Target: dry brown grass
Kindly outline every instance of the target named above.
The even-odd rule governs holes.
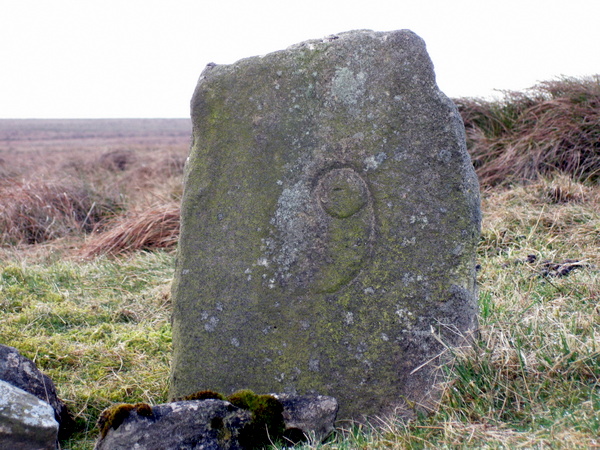
[[[108,217],[115,215],[121,208],[118,196],[103,195],[79,180],[68,179],[61,181],[53,180],[23,181],[11,180],[0,185],[0,238],[0,245],[36,244],[75,233],[90,232]]]
[[[105,226],[106,231],[92,236],[83,246],[80,253],[85,259],[105,254],[116,255],[138,250],[150,250],[163,248],[173,248],[177,243],[179,235],[179,221],[180,213],[179,204],[174,202],[163,204],[158,204],[145,210],[133,211],[124,216],[119,216]]]
[[[496,101],[463,98],[455,100],[465,123],[469,149],[482,186],[489,186],[534,180],[540,175],[556,172],[566,173],[577,180],[597,180],[600,176],[600,75],[581,79],[567,78],[541,83],[525,92],[505,92],[504,100]]]
[[[174,212],[182,191],[181,178],[189,144],[189,135],[185,135],[186,121],[151,120],[95,121],[19,121],[3,120],[0,124],[0,246],[24,246],[43,243],[67,237],[81,240],[84,236],[94,233],[92,238],[85,244],[87,251],[97,254],[107,253],[118,254],[128,249],[169,247],[175,245],[176,235],[172,234]],[[142,219],[147,221],[152,230],[143,231]],[[155,222],[163,219],[167,222],[163,226]],[[139,245],[132,241],[138,239],[142,241]],[[102,251],[98,245],[107,245]],[[157,227],[159,232],[151,236]]]

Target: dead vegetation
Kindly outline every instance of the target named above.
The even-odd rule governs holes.
[[[77,122],[73,131],[52,132],[43,122],[35,122],[35,132],[28,137],[23,123],[16,121],[13,134],[5,130],[0,136],[15,152],[0,150],[0,245],[35,244],[62,237],[87,235],[81,253],[89,257],[104,254],[117,254],[140,249],[169,248],[175,245],[178,231],[177,206],[181,193],[181,177],[188,150],[189,136],[182,137],[181,129],[166,122],[153,123],[152,127],[133,121],[134,131],[126,131],[123,124],[112,123],[105,140],[101,128],[90,132],[83,129],[84,122]],[[580,79],[568,78],[542,83],[525,92],[505,92],[503,100],[455,99],[465,123],[468,145],[482,188],[516,185],[539,180],[547,186],[541,190],[551,204],[580,202],[590,194],[588,186],[600,179],[600,77],[594,76]],[[49,137],[48,166],[41,168],[33,162],[40,159],[44,137]],[[82,137],[95,145],[84,152],[67,144]],[[153,132],[158,148],[149,144]]]
[[[89,240],[82,247],[81,254],[85,259],[106,254],[117,255],[133,251],[172,248],[177,244],[179,233],[179,223],[180,211],[178,202],[173,202],[154,206],[144,210],[130,212],[124,216],[117,217],[105,225],[106,231],[93,234]]]
[[[108,217],[116,216],[122,208],[118,195],[104,195],[81,181],[69,179],[63,181],[43,180],[13,181],[0,185],[0,231],[0,242],[4,245],[29,244],[37,244],[75,233],[79,234],[92,232]]]
[[[537,179],[539,175],[546,175],[556,172],[566,174],[578,181],[596,181],[600,176],[600,75],[582,79],[568,78],[541,83],[525,92],[505,92],[503,100],[495,101],[463,98],[455,100],[465,123],[468,147],[482,186],[494,186],[526,182]]]
[[[26,130],[27,121],[8,121],[8,125],[15,125],[16,131],[10,134],[4,122],[0,128],[0,167],[0,246],[17,248],[66,238],[77,241],[83,255],[118,254],[131,250],[173,247],[177,239],[178,221],[178,201],[182,191],[181,177],[188,150],[189,136],[180,137],[182,125],[173,126],[167,121],[149,121],[165,127],[147,129],[138,121],[132,121],[135,129],[129,132],[122,129],[124,125],[108,121],[105,125],[91,124],[92,130],[86,132],[79,121],[51,121],[59,130],[52,134],[43,121],[31,121],[32,135],[28,137]],[[139,144],[145,139],[150,141],[153,134],[157,136],[156,146]],[[123,141],[115,144],[115,133],[123,136]],[[161,139],[175,139],[174,143],[163,144]],[[74,146],[74,141],[85,146],[82,148]],[[44,145],[44,138],[48,139],[47,149]]]

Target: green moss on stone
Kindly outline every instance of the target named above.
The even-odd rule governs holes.
[[[452,131],[449,117],[457,111],[434,88],[430,64],[421,41],[408,33],[393,34],[384,46],[379,34],[359,33],[350,49],[344,39],[321,42],[209,70],[198,86],[193,105],[194,143],[190,157],[182,213],[182,228],[174,288],[172,396],[179,396],[210,385],[226,393],[242,384],[260,392],[320,392],[340,399],[340,418],[379,413],[401,395],[404,381],[413,378],[428,383],[428,366],[412,374],[412,369],[439,352],[428,340],[429,323],[463,316],[443,305],[446,300],[458,299],[456,285],[472,292],[474,233],[473,213],[478,199],[469,199],[464,179],[475,178],[461,143],[461,131]],[[414,71],[424,70],[422,78],[389,62],[414,53]],[[441,150],[457,157],[439,159]],[[420,400],[420,389],[412,400]]]
[[[251,414],[252,421],[241,431],[239,439],[241,444],[250,448],[255,448],[264,446],[278,439],[282,436],[285,429],[285,425],[282,414],[283,412],[283,405],[274,397],[270,395],[258,395],[250,390],[241,390],[228,397],[228,401],[239,408],[249,410]]]
[[[111,428],[116,429],[128,418],[132,411],[135,411],[138,415],[146,417],[152,417],[153,415],[152,407],[145,403],[139,403],[135,404],[117,404],[103,411],[98,420],[98,426],[103,439]]]
[[[189,401],[202,400],[211,399],[226,400],[225,396],[221,394],[214,391],[208,390],[202,390],[186,396],[175,399],[172,401]]]

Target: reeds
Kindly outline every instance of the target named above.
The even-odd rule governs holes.
[[[540,176],[556,172],[567,174],[576,180],[583,181],[589,180],[594,181],[600,178],[600,75],[585,78],[565,78],[553,81],[543,82],[524,92],[505,92],[502,100],[494,101],[464,98],[455,100],[465,123],[468,147],[482,186],[507,185],[536,179]]]
[[[82,257],[89,258],[105,254],[116,255],[138,250],[147,250],[172,248],[176,245],[179,235],[179,224],[180,212],[179,205],[174,202],[163,204],[158,204],[144,210],[132,211],[124,216],[119,216],[105,226],[107,231],[92,236],[84,245],[81,251]]]
[[[36,244],[75,233],[91,232],[103,220],[118,213],[122,207],[119,198],[101,194],[82,182],[71,179],[60,181],[55,180],[23,181],[11,180],[0,185],[0,245]]]

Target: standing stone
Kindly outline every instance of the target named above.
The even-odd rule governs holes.
[[[395,413],[410,416],[413,407],[431,408],[440,394],[434,386],[442,380],[440,366],[450,358],[446,348],[464,344],[476,328],[475,253],[480,231],[480,206],[477,180],[466,150],[463,122],[453,103],[437,88],[433,68],[422,39],[408,30],[389,32],[356,31],[307,42],[264,56],[245,59],[231,65],[209,65],[202,73],[192,100],[193,142],[186,170],[180,239],[174,284],[172,397],[179,397],[207,388],[228,394],[244,387],[259,393],[276,392],[331,395],[339,400],[341,419]]]

